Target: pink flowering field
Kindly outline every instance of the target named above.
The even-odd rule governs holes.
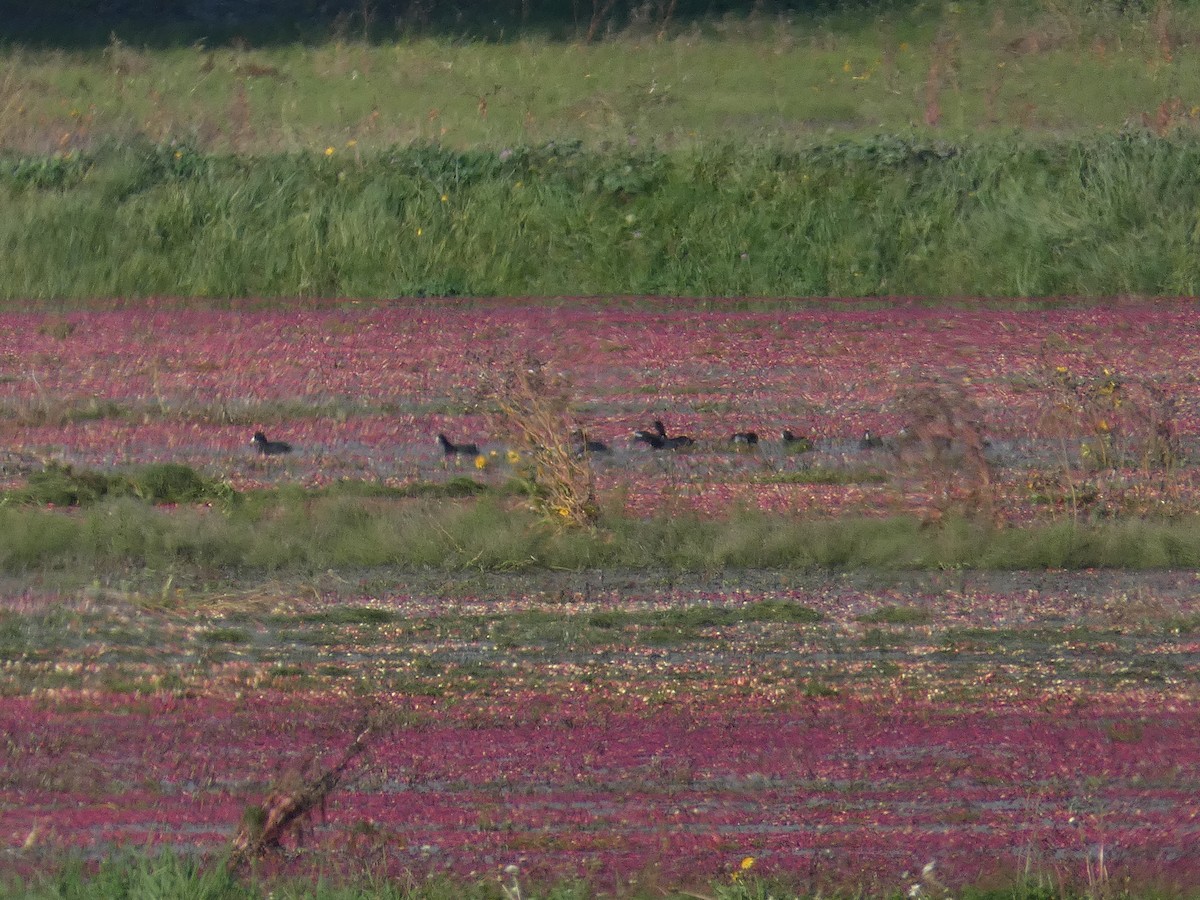
[[[1008,884],[1028,875],[1095,891],[1195,896],[1200,873],[1200,616],[1194,572],[447,572],[383,569],[227,580],[210,586],[162,572],[62,588],[52,577],[8,575],[0,585],[0,873],[24,878],[78,853],[88,860],[157,846],[215,857],[272,786],[334,762],[368,718],[377,728],[346,782],[263,866],[283,872],[495,880],[514,864],[527,884],[583,878],[602,894],[725,887],[752,877],[779,878],[797,892],[889,894]],[[893,446],[860,447],[866,430],[893,442],[907,424],[904,394],[914,385],[939,385],[971,410],[987,440],[996,518],[1013,524],[1065,516],[1062,481],[1093,490],[1089,515],[1195,513],[1200,314],[1185,300],[1048,305],[785,303],[620,299],[608,301],[422,301],[312,304],[292,311],[201,309],[179,301],[97,305],[85,312],[0,314],[0,401],[6,482],[19,485],[31,460],[55,459],[85,470],[176,460],[240,488],[364,478],[399,485],[466,475],[497,484],[507,477],[506,443],[473,408],[479,377],[505,349],[531,350],[572,379],[580,422],[615,452],[595,459],[601,501],[647,517],[684,509],[718,517],[744,505],[805,516],[882,515],[926,509],[930,480],[899,468]],[[1089,468],[1083,445],[1133,427],[1128,410],[1147,396],[1169,399],[1172,465]],[[629,439],[657,418],[698,444],[681,453],[656,452]],[[481,443],[486,465],[444,460],[436,433]],[[295,445],[291,456],[263,461],[248,443],[256,428]],[[784,427],[813,440],[811,452],[789,452],[778,439]],[[747,428],[762,435],[758,449],[736,452],[728,437]],[[1063,393],[1066,384],[1099,384],[1095,393]]]
[[[1200,420],[1199,317],[1191,300],[1049,305],[1027,310],[1004,304],[931,307],[916,302],[793,304],[618,299],[609,301],[414,301],[313,304],[294,310],[213,310],[167,301],[60,314],[0,313],[0,400],[5,446],[12,451],[99,468],[165,460],[184,462],[239,487],[287,481],[314,485],[345,477],[401,483],[446,477],[435,434],[477,443],[502,462],[505,443],[473,410],[481,374],[499,354],[528,350],[572,379],[581,425],[617,452],[598,461],[598,490],[639,515],[652,515],[668,501],[717,515],[740,505],[817,515],[896,513],[919,506],[928,484],[872,476],[887,468],[888,454],[859,452],[863,433],[893,437],[906,423],[904,397],[920,385],[938,385],[969,406],[990,446],[992,502],[999,518],[1017,522],[1059,515],[1065,492],[1061,472],[1077,462],[1083,438],[1118,440],[1121,424],[1092,410],[1066,409],[1078,399],[1061,394],[1062,379],[1083,383],[1109,378],[1142,392],[1122,408],[1146,428],[1163,423],[1185,460]],[[1135,453],[1093,483],[1089,494],[1099,514],[1191,509],[1199,502],[1194,468],[1176,464],[1168,477],[1142,478]],[[699,442],[692,452],[667,457],[630,442],[631,433],[656,419]],[[283,466],[261,467],[247,441],[257,426],[299,449]],[[811,454],[783,454],[778,436],[784,427],[815,442]],[[729,435],[749,428],[763,438],[757,453],[732,453]],[[846,473],[839,479],[797,477],[800,469]],[[1145,390],[1154,390],[1162,409],[1144,409]],[[493,465],[484,477],[503,479],[502,465]]]
[[[595,575],[417,579],[386,589],[332,578],[305,591],[262,585],[225,610],[133,602],[113,591],[68,596],[31,589],[3,601],[7,632],[23,622],[29,644],[0,671],[0,722],[6,741],[0,834],[7,866],[31,870],[74,848],[94,856],[146,845],[212,852],[224,846],[248,803],[261,802],[270,782],[312,760],[336,757],[368,713],[383,724],[354,780],[337,793],[286,862],[291,866],[488,878],[515,864],[529,880],[586,877],[602,891],[727,879],[750,856],[758,873],[783,877],[800,889],[900,890],[930,861],[944,884],[1003,883],[1030,869],[1079,886],[1102,861],[1112,884],[1187,893],[1199,884],[1199,656],[1192,574],[1049,573],[978,575],[787,577],[761,572],[713,584],[703,579]],[[758,622],[750,612],[766,603],[805,614]],[[723,624],[721,611],[747,613],[745,621]]]

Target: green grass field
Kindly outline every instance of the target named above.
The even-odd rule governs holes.
[[[113,33],[106,46],[72,49],[8,43],[0,52],[0,186],[7,212],[0,234],[7,255],[0,296],[10,301],[163,295],[218,297],[651,294],[788,296],[1192,294],[1200,291],[1195,164],[1200,113],[1200,59],[1191,51],[1200,33],[1188,6],[1161,5],[1152,10],[957,4],[834,15],[751,15],[625,26],[594,41],[554,40],[533,31],[499,39],[375,30],[369,40],[348,25],[300,42],[142,42]]]
[[[0,146],[26,153],[89,148],[108,138],[184,142],[200,151],[260,155],[301,151],[357,154],[423,140],[458,149],[538,145],[550,140],[580,140],[590,147],[619,147],[633,141],[665,149],[732,141],[742,146],[801,145],[839,135],[917,132],[955,138],[1017,131],[1077,137],[1143,127],[1158,131],[1196,127],[1200,100],[1200,60],[1189,50],[1200,38],[1200,28],[1187,5],[1160,5],[1154,12],[1119,15],[1099,4],[1086,12],[1059,5],[951,4],[900,11],[818,16],[762,14],[676,24],[663,31],[634,25],[588,45],[526,33],[502,42],[447,36],[377,35],[369,42],[350,29],[314,42],[255,46],[247,40],[152,49],[114,33],[104,49],[68,50],[8,46],[1,57]]]

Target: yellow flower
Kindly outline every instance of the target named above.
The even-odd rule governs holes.
[[[1098,431],[1105,432],[1109,431],[1109,425],[1105,419],[1100,419],[1097,425]]]
[[[419,237],[423,235],[423,229],[419,227],[416,230],[416,235]]]
[[[755,863],[755,857],[747,856],[741,861],[740,865],[740,869],[743,871],[750,869]]]
[[[486,456],[480,453],[475,460],[475,467],[479,470],[483,470],[487,468],[488,460]]]
[[[443,193],[440,198],[441,202],[443,203],[447,203],[449,198],[448,199],[448,195]]]
[[[335,152],[335,147],[329,146],[325,149],[324,153],[326,157],[332,156]]]
[[[352,138],[347,141],[346,144],[347,147],[350,148],[357,146],[357,140]]]
[[[506,458],[511,465],[515,465],[521,462],[521,456],[519,452],[513,449],[507,451]]]
[[[1064,374],[1068,372],[1068,367],[1061,365],[1056,367],[1055,371],[1060,374]]]

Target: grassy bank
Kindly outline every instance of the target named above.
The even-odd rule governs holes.
[[[797,571],[888,569],[1192,568],[1200,565],[1200,525],[1193,521],[1150,522],[1134,520],[1086,526],[1067,521],[1034,527],[1001,529],[960,521],[933,528],[907,518],[808,520],[746,511],[723,520],[669,514],[646,520],[609,515],[600,530],[556,533],[527,512],[519,499],[499,493],[472,499],[410,496],[352,485],[316,492],[294,489],[241,495],[206,506],[163,508],[133,496],[104,498],[85,509],[48,509],[11,504],[0,508],[0,529],[10,537],[0,549],[0,570],[17,576],[35,572],[66,578],[149,570],[154,578],[172,572],[223,573],[231,578],[247,575],[303,575],[341,569],[388,568],[457,571],[628,569],[709,572],[731,569],[783,569]]]
[[[7,251],[0,292],[5,299],[169,295],[224,297],[646,294],[791,296],[907,294],[922,295],[1190,294],[1200,292],[1198,236],[1200,141],[1140,135],[1065,142],[1021,139],[953,143],[921,139],[874,138],[783,151],[727,145],[668,154],[651,149],[589,150],[575,143],[463,153],[428,145],[366,155],[341,152],[248,159],[205,155],[164,145],[128,146],[84,156],[7,159],[0,166],[0,189],[6,208],[0,239]]]

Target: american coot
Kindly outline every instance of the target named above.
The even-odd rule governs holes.
[[[870,430],[866,430],[859,443],[860,450],[872,450],[881,448],[885,445],[882,438],[873,434]]]
[[[807,437],[795,435],[791,430],[785,429],[781,435],[781,439],[785,447],[795,452],[807,452],[813,448],[813,443],[811,439]]]
[[[588,439],[582,430],[577,429],[572,434],[573,441],[577,449],[580,453],[584,452],[591,453],[607,453],[611,452],[609,447],[605,442]]]
[[[268,440],[262,431],[257,431],[254,435],[251,442],[256,448],[259,454],[265,456],[280,455],[290,453],[293,449],[291,444],[283,441],[276,441]]]
[[[665,427],[661,420],[655,420],[653,424],[653,431],[640,430],[634,432],[633,440],[643,442],[655,449],[665,449],[674,450],[694,445],[695,441],[690,437],[685,435],[669,436]]]
[[[696,442],[689,436],[681,435],[667,437],[663,439],[663,448],[673,450],[693,446]]]
[[[446,457],[463,455],[474,456],[479,455],[479,449],[477,444],[473,443],[455,443],[449,440],[443,433],[438,433],[437,440]]]
[[[655,431],[637,430],[633,433],[632,440],[635,442],[641,442],[646,444],[655,449],[661,449],[664,445],[664,438]]]

